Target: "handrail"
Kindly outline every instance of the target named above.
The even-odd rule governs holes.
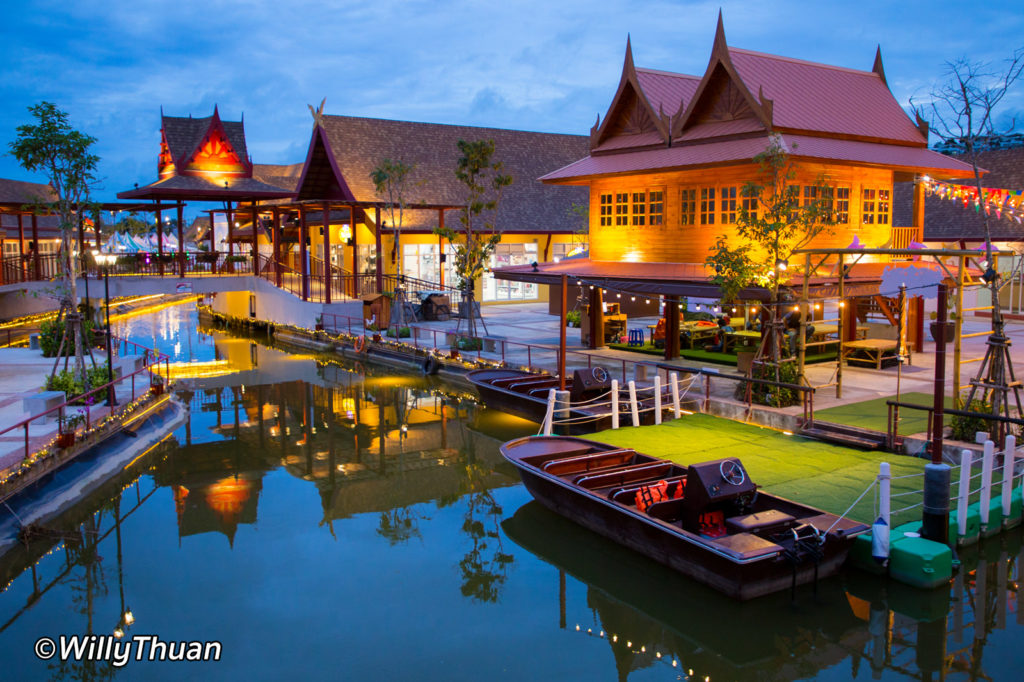
[[[898,423],[898,409],[904,408],[928,412],[927,420],[928,432],[932,431],[934,415],[934,406],[926,406],[890,400],[887,403],[887,444],[890,449],[894,448],[899,444]],[[982,418],[987,421],[993,421],[1001,423],[1009,423],[1024,426],[1024,419],[1008,417],[1001,415],[948,408],[944,408],[942,413],[957,416]]]
[[[129,344],[137,349],[141,347],[144,351],[143,356],[143,367],[119,378],[115,378],[100,386],[95,387],[84,393],[66,398],[64,402],[0,430],[0,436],[19,428],[24,429],[25,459],[30,456],[29,445],[29,427],[31,423],[50,414],[55,411],[59,412],[59,419],[63,421],[65,414],[65,408],[75,407],[72,403],[81,401],[95,394],[107,391],[111,387],[131,378],[131,401],[135,401],[135,375],[149,371],[151,376],[160,376],[159,371],[160,362],[164,363],[164,385],[169,388],[170,381],[169,356],[154,349],[147,348],[132,341],[111,335],[111,343],[116,341],[118,348],[124,343],[126,350]],[[90,405],[87,401],[85,406],[85,425],[86,431],[92,427]],[[113,377],[113,367],[108,369]],[[112,413],[116,406],[111,406]],[[149,362],[151,353],[153,361]],[[155,365],[158,371],[152,370]]]

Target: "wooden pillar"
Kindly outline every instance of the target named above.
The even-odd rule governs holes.
[[[183,230],[183,203],[179,201],[176,207],[177,231],[178,242],[179,246],[178,250],[179,276],[184,278],[186,273],[186,264],[184,239]]]
[[[299,242],[300,246],[299,255],[300,259],[301,289],[303,300],[309,300],[309,265],[307,257],[307,249],[308,231],[306,215],[305,211],[300,209],[299,213],[300,217],[300,225]]]
[[[665,315],[666,322],[665,355],[665,360],[673,360],[678,358],[680,349],[679,296],[665,296]]]
[[[325,289],[324,302],[329,305],[332,301],[333,273],[330,251],[330,206],[328,202],[324,202],[322,209],[322,231],[324,255],[323,263],[324,271],[324,285]]]
[[[34,279],[40,279],[41,273],[41,261],[40,246],[38,236],[38,222],[36,213],[33,211],[31,218],[32,238],[33,242],[35,275]]]
[[[26,255],[25,248],[25,241],[23,219],[23,215],[20,211],[17,215],[18,230],[19,236],[19,268],[21,272],[21,277],[22,281],[25,281],[27,274],[27,262],[24,256]]]
[[[355,206],[349,206],[349,221],[351,233],[350,245],[351,249],[352,277],[354,285],[352,292],[353,296],[357,297],[361,294],[361,290],[358,266],[357,245],[358,243],[357,236]]]
[[[851,302],[845,298],[845,276],[846,272],[844,255],[840,253],[838,265],[839,278],[838,287],[839,307],[837,336],[838,340],[836,379],[836,399],[842,398],[843,358],[843,344],[847,336],[849,326],[847,322],[850,318]]]
[[[163,253],[163,242],[162,213],[158,203],[155,212],[155,217],[157,236],[158,256],[157,260],[159,276],[164,276],[164,265],[162,257]]]
[[[281,215],[279,210],[275,208],[273,212],[272,241],[272,257],[274,265],[275,279],[275,286],[281,287],[280,249],[281,233],[282,228],[281,223]]]
[[[604,324],[602,306],[603,302],[602,297],[601,288],[597,286],[591,286],[589,293],[588,308],[588,347],[592,349],[596,349],[603,346],[603,330]]]
[[[439,285],[442,290],[444,287],[444,266],[446,259],[442,238],[439,234],[438,238],[439,256],[438,260],[439,266]],[[445,214],[444,209],[439,209],[439,229],[444,231],[445,225]]]
[[[257,229],[258,221],[257,203],[254,199],[251,204],[252,230],[252,237],[251,244],[252,252],[253,274],[259,276],[259,260],[258,233]]]
[[[383,261],[380,216],[380,206],[375,206],[375,216],[376,262],[376,273],[377,293],[381,293],[384,291],[383,278]]]
[[[231,202],[227,202],[225,212],[226,212],[227,228],[228,253],[229,257],[234,255],[234,247],[233,234],[234,226],[233,213],[231,205]]]
[[[102,216],[102,211],[96,211],[96,220],[94,226],[95,247],[97,251],[101,250],[101,238]]]
[[[215,210],[209,210],[208,212],[210,224],[209,237],[209,249],[211,253],[217,253],[217,247],[215,237]]]
[[[925,186],[921,179],[917,178],[914,183],[913,206],[913,225],[916,229],[920,241],[924,240],[923,235],[923,231],[925,216]]]
[[[914,344],[913,348],[916,353],[924,353],[924,321],[925,311],[924,300],[923,296],[916,296],[912,298],[912,302],[914,313]]]
[[[558,358],[559,387],[560,391],[565,391],[566,383],[566,349],[567,341],[566,337],[567,295],[567,275],[563,273],[561,276],[561,291],[559,353]]]

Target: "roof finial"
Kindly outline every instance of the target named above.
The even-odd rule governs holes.
[[[634,64],[631,46],[631,37],[629,33],[627,33],[627,41],[625,57],[624,64],[624,70],[628,67],[631,71],[634,67]]]
[[[725,36],[722,10],[720,9],[719,11],[715,36],[713,46],[713,53],[719,50],[723,51],[727,50],[726,36]]]
[[[324,96],[318,108],[314,109],[313,105],[307,105],[309,108],[315,123],[315,127],[323,127],[323,112],[326,100]]]
[[[884,71],[880,47],[879,44],[876,49],[876,53],[873,66],[872,71],[878,75],[886,86],[888,87],[887,80]]]

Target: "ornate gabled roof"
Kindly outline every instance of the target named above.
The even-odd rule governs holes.
[[[251,164],[248,159],[243,121],[222,121],[217,106],[211,116],[203,118],[161,116],[162,141],[166,146],[175,173],[186,175],[203,169],[198,157],[206,151],[213,154],[210,158],[221,166],[237,166],[226,171],[251,175]],[[223,160],[218,161],[215,156],[221,156]]]
[[[304,170],[296,191],[298,200],[380,201],[369,174],[386,158],[415,166],[409,178],[414,184],[411,194],[412,203],[458,206],[466,202],[466,190],[454,174],[458,157],[457,142],[492,139],[496,146],[495,159],[504,163],[504,171],[513,177],[513,184],[504,190],[496,219],[499,229],[515,232],[570,232],[574,229],[569,211],[573,203],[586,204],[587,190],[546,187],[536,179],[543,173],[566,164],[587,153],[588,139],[582,136],[320,114],[314,127]],[[429,230],[437,222],[437,210],[415,211],[405,217],[405,227],[414,230]]]
[[[671,126],[671,114],[675,112],[677,107],[666,113],[663,107],[666,96],[671,100],[674,94],[683,95],[683,90],[676,84],[667,88],[669,79],[665,73],[648,72],[645,76],[649,88],[659,103],[659,108],[655,109],[641,84],[640,78],[634,65],[630,40],[627,36],[626,52],[620,83],[603,123],[599,119],[591,131],[591,150],[598,153],[621,148],[625,146],[639,148],[668,144],[668,133]]]

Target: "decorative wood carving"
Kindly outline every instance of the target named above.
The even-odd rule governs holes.
[[[640,100],[632,85],[628,85],[616,110],[612,115],[610,124],[607,130],[609,137],[620,135],[630,135],[658,131],[657,126],[647,107]]]

